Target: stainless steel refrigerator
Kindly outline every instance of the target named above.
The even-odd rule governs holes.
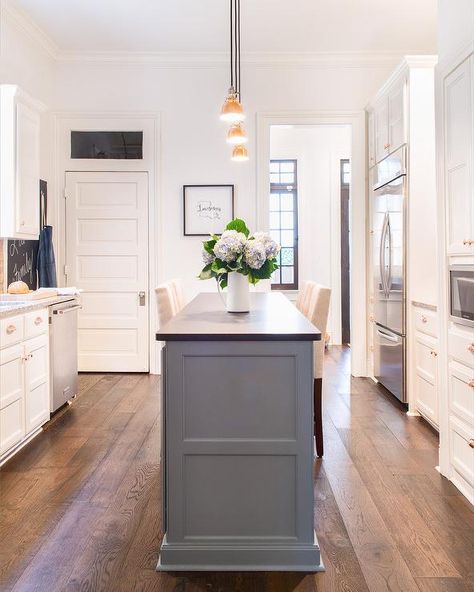
[[[405,360],[406,316],[405,280],[406,218],[407,183],[406,176],[406,149],[403,147],[379,163],[373,170],[373,189],[371,195],[371,223],[373,251],[374,313],[374,358],[375,378],[401,401],[406,402]]]

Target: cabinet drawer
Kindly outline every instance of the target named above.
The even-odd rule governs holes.
[[[449,356],[453,359],[467,365],[469,369],[474,367],[474,331],[466,331],[456,328],[452,328],[449,332],[448,340]]]
[[[433,311],[416,307],[415,306],[414,311],[415,328],[417,330],[434,337],[438,337],[437,314]]]
[[[420,375],[433,384],[436,384],[437,380],[437,341],[418,332],[415,337],[415,367],[416,373]]]
[[[7,317],[0,321],[0,347],[5,347],[9,345],[14,344],[20,341],[24,338],[24,316]]]
[[[474,486],[474,429],[451,416],[450,427],[451,461],[454,469],[470,486]]]
[[[0,453],[3,453],[20,442],[24,436],[24,423],[23,400],[19,399],[1,410],[0,411]]]
[[[33,337],[48,332],[48,309],[44,308],[32,312],[25,315],[25,338]]]
[[[451,362],[449,366],[448,374],[449,378],[449,390],[450,410],[462,420],[469,425],[474,425],[474,368],[470,369]]]
[[[427,380],[422,375],[417,374],[415,378],[416,400],[415,399],[416,406],[421,415],[427,419],[438,428],[438,406],[436,385]]]

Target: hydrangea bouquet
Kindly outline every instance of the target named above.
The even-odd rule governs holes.
[[[235,219],[227,224],[226,229],[221,236],[211,235],[210,239],[203,242],[203,260],[205,264],[198,278],[205,280],[215,277],[222,289],[228,285],[228,273],[237,272],[247,277],[249,283],[255,285],[262,279],[269,279],[274,271],[279,268],[276,259],[281,247],[267,233],[258,232],[251,235],[246,223],[240,219]]]

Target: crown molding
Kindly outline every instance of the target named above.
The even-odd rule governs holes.
[[[62,50],[45,31],[24,11],[15,6],[8,0],[0,0],[3,18],[42,48],[50,58],[62,63],[86,63],[128,65],[139,64],[149,64],[159,68],[191,69],[196,68],[218,68],[227,67],[229,62],[229,52],[125,51],[114,50],[108,51],[80,50]],[[422,60],[430,56],[417,55],[416,51],[401,49],[380,52],[366,51],[312,52],[246,52],[242,54],[242,63],[249,67],[264,68],[345,68],[394,67],[406,56],[410,54],[410,58]]]
[[[387,52],[344,51],[340,52],[246,52],[242,54],[242,64],[260,68],[286,67],[291,68],[323,68],[328,67],[357,68],[395,66],[408,51],[399,50]],[[130,52],[120,51],[76,51],[62,50],[57,54],[56,59],[61,62],[77,63],[132,64],[151,64],[157,67],[170,68],[214,68],[227,67],[230,55],[226,52]]]
[[[10,0],[1,0],[1,9],[2,19],[5,18],[7,22],[15,27],[19,31],[42,48],[50,58],[56,59],[60,51],[58,47],[51,38],[26,12],[11,4]]]

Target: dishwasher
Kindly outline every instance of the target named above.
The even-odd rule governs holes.
[[[50,369],[51,383],[50,410],[52,414],[60,407],[77,395],[78,387],[78,363],[77,330],[78,325],[77,313],[81,306],[75,298],[52,305],[49,308],[50,342]]]

